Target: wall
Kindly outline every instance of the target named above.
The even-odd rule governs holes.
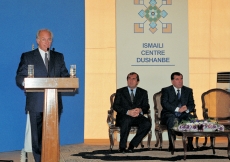
[[[230,0],[201,0],[203,1],[195,0],[189,0],[189,64],[189,71],[190,85],[193,89],[197,112],[199,118],[203,118],[202,114],[201,103],[201,94],[206,91],[212,88],[216,88],[217,72],[230,71],[230,45],[229,47],[230,39],[230,32],[229,28],[230,24],[230,12],[229,14]]]
[[[85,139],[108,139],[108,127],[106,121],[107,116],[107,112],[110,108],[110,104],[109,99],[110,95],[116,91],[116,64],[115,41],[115,0],[103,0],[97,1],[87,0],[85,1],[86,5],[86,38],[85,42],[86,48],[85,82],[85,124]]]
[[[106,0],[94,1],[86,0],[86,76],[85,121],[85,139],[108,139],[108,128],[106,121],[107,110],[109,109],[109,95],[115,91],[116,87],[116,71],[115,50],[116,46],[115,42],[116,38],[115,31],[115,0]],[[201,98],[201,94],[211,88],[216,88],[216,73],[222,71],[230,71],[230,48],[229,44],[230,40],[230,32],[229,28],[230,24],[230,14],[228,10],[230,6],[230,0],[188,0],[189,49],[189,85],[193,90],[198,117],[202,120]],[[157,87],[157,82],[153,84]],[[152,102],[151,95],[150,98],[150,102]]]

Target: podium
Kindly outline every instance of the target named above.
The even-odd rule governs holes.
[[[58,108],[58,92],[75,92],[78,87],[79,87],[79,83],[78,78],[25,78],[24,80],[25,84],[24,87],[26,92],[44,92],[44,99],[43,120],[42,145],[42,151],[41,156],[42,162],[58,162],[60,159],[60,152],[59,135]]]

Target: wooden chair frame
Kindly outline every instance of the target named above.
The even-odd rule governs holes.
[[[226,129],[230,129],[230,93],[227,91],[223,89],[218,88],[214,88],[205,92],[201,95],[202,107],[203,113],[203,117],[205,120],[210,119],[212,119],[218,121],[218,123],[224,125]],[[209,115],[209,111],[211,111],[211,108],[207,106],[211,103],[207,103],[206,101],[210,101],[206,98],[208,97],[210,98],[213,92],[214,95],[214,93],[216,94],[216,101],[209,99],[213,102],[216,102],[217,109],[221,109],[221,110],[226,112],[224,118],[222,115],[222,117],[218,115],[216,116],[211,116]],[[205,147],[207,143],[207,137],[205,137],[205,141],[203,144]],[[217,96],[218,95],[226,95],[226,100],[224,100],[225,98],[223,97]],[[214,139],[214,147],[215,145],[215,137]],[[225,103],[226,104],[221,104],[221,103]],[[228,104],[226,103],[229,102]],[[229,97],[229,101],[228,99]]]
[[[113,109],[113,104],[116,93],[113,93],[110,97],[110,110],[108,110],[107,123],[109,127],[108,131],[109,131],[110,148],[111,152],[112,151],[114,144],[114,133],[116,132],[120,132],[120,127],[119,127],[115,125],[116,119],[116,113]],[[148,133],[147,146],[149,150],[150,148],[150,144],[152,136],[152,131],[151,129]],[[138,127],[132,126],[130,132],[131,133],[136,133],[136,132],[138,129]],[[152,122],[150,110],[149,110],[148,114],[145,114],[147,117]],[[141,148],[144,148],[143,141],[141,143]]]
[[[158,146],[160,142],[160,146],[159,148],[161,151],[162,147],[163,140],[162,135],[163,131],[166,131],[167,130],[167,126],[166,125],[162,125],[161,122],[161,117],[160,119],[162,107],[160,103],[157,102],[157,98],[158,96],[160,101],[161,96],[161,92],[162,91],[158,92],[153,95],[154,109],[155,125],[155,130],[156,142],[155,147],[159,147]]]

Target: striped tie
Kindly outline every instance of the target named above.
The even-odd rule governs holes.
[[[45,65],[48,73],[48,60],[47,53],[45,53]]]
[[[179,104],[178,102],[178,107],[181,107],[181,103],[180,98],[181,96],[179,88],[177,91],[177,97]]]
[[[177,93],[178,105],[179,109],[181,106],[181,102],[180,98],[181,98],[180,90],[178,88]],[[178,118],[181,114],[180,112],[175,112],[175,114]]]
[[[132,103],[134,99],[134,94],[132,89],[131,92],[131,96],[130,94],[131,99]]]

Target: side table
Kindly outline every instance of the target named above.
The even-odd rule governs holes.
[[[207,136],[211,137],[211,145],[213,150],[213,154],[215,154],[215,147],[213,143],[214,136],[215,137],[222,137],[224,136],[228,138],[228,142],[227,151],[229,161],[230,159],[230,130],[218,131],[179,131],[179,130],[174,128],[173,130],[172,128],[172,134],[171,138],[173,142],[173,148],[171,152],[172,156],[174,153],[175,145],[175,141],[173,137],[173,135],[182,136],[182,140],[184,149],[184,160],[186,160],[187,145],[186,144],[187,137],[198,137]]]

